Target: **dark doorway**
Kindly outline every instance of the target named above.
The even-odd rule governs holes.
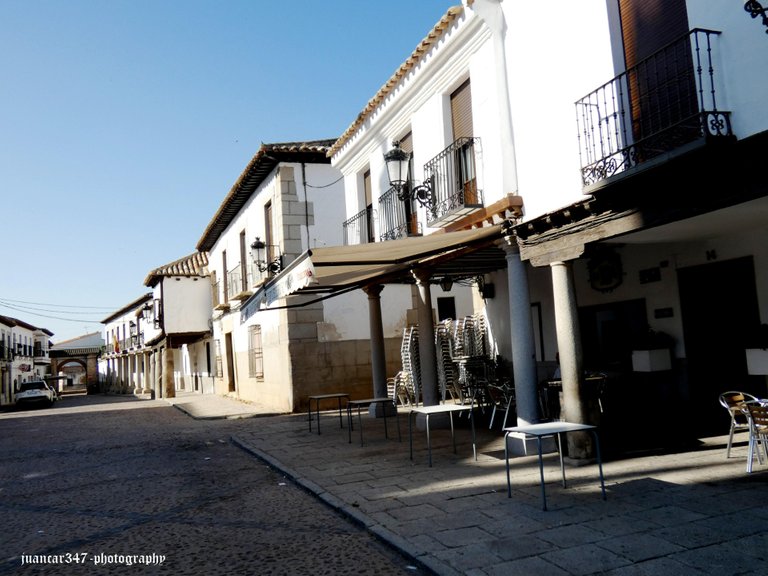
[[[718,435],[728,432],[728,413],[719,405],[718,397],[723,391],[740,390],[765,396],[765,377],[750,377],[747,373],[745,350],[750,337],[760,327],[753,258],[746,257],[726,261],[712,263],[678,270],[678,279],[688,372],[688,386],[691,407],[686,411],[697,416],[690,422],[699,436]]]
[[[645,299],[636,299],[580,308],[579,312],[582,340],[583,362],[585,370],[605,372],[622,372],[631,371],[631,362],[632,344],[648,327]]]
[[[437,301],[438,321],[442,322],[443,320],[450,319],[456,319],[456,310],[454,297],[438,297]]]
[[[228,392],[235,392],[236,390],[233,344],[232,337],[232,333],[230,332],[225,334],[226,362],[227,366]]]

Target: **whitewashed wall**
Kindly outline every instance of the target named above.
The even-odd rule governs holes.
[[[208,278],[198,277],[176,277],[163,277],[163,321],[166,334],[177,334],[195,332],[205,332],[208,328],[211,306],[211,290]]]

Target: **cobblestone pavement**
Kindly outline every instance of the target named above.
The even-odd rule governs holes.
[[[349,516],[359,519],[369,530],[441,576],[764,576],[768,554],[768,464],[755,462],[755,472],[745,474],[747,433],[738,434],[731,459],[724,456],[727,437],[707,438],[677,451],[651,451],[604,462],[607,500],[601,500],[596,465],[567,466],[568,488],[560,486],[556,454],[545,455],[548,512],[542,510],[537,456],[524,456],[511,459],[511,498],[507,497],[503,439],[497,427],[491,432],[479,413],[477,432],[477,461],[474,457],[467,418],[457,419],[457,452],[453,453],[450,430],[436,429],[432,432],[433,466],[428,466],[424,430],[413,430],[413,460],[409,458],[409,428],[406,408],[400,414],[403,442],[384,437],[383,421],[363,416],[364,446],[359,445],[357,426],[350,439],[348,426],[340,427],[334,410],[322,413],[322,436],[308,430],[306,413],[244,420],[234,440]],[[204,414],[213,407],[222,413],[221,401],[201,398],[185,407],[190,415]],[[648,426],[664,425],[648,421]]]
[[[425,574],[408,560],[256,458],[231,443],[230,438],[244,420],[193,420],[164,402],[101,396],[67,397],[50,409],[0,412],[0,574],[83,574],[262,575]]]

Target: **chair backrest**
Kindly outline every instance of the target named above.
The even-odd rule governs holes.
[[[490,398],[493,403],[501,405],[505,407],[509,401],[509,395],[502,387],[494,385],[487,385],[486,389],[487,389]]]
[[[730,411],[734,411],[734,409],[739,409],[746,402],[756,402],[757,398],[750,394],[738,391],[730,391],[720,394],[719,399],[721,405]]]
[[[750,416],[751,424],[755,429],[762,431],[762,433],[768,432],[768,407],[758,402],[747,402],[746,406]]]

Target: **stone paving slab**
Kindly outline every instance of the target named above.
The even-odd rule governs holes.
[[[756,464],[752,475],[745,474],[747,435],[737,435],[731,459],[725,459],[725,436],[707,439],[690,450],[675,453],[643,455],[604,462],[607,500],[602,501],[596,465],[566,467],[568,488],[561,487],[557,455],[544,457],[548,511],[542,511],[537,456],[514,457],[510,462],[512,497],[507,497],[502,435],[478,424],[477,431],[478,459],[474,460],[467,421],[459,422],[456,431],[457,451],[453,453],[449,429],[432,431],[433,467],[428,467],[425,433],[414,429],[414,457],[409,459],[407,411],[400,410],[403,441],[384,438],[383,425],[364,414],[365,445],[361,448],[358,436],[349,443],[347,427],[325,425],[321,435],[308,431],[306,414],[282,415],[245,421],[233,441],[291,478],[437,574],[482,576],[523,574],[588,576],[596,573],[609,576],[707,574],[727,575],[762,573],[768,557],[768,464]],[[327,420],[334,411],[320,414]],[[233,414],[242,409],[233,405]]]

